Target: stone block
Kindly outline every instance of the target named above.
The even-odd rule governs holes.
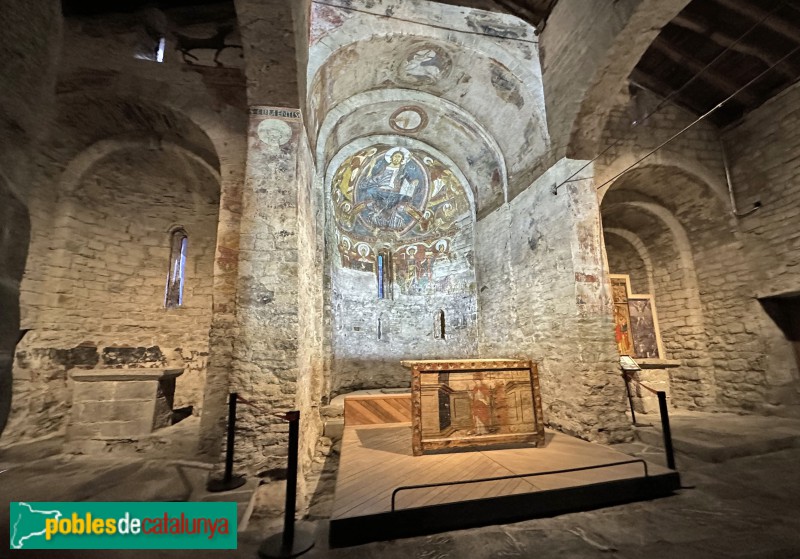
[[[141,421],[110,421],[95,424],[98,430],[98,436],[108,438],[133,438],[151,433],[151,421],[139,420]]]
[[[158,384],[150,381],[124,381],[115,383],[114,398],[120,400],[131,399],[146,399],[155,398],[158,390]]]
[[[324,436],[329,438],[333,440],[339,440],[343,437],[344,423],[344,419],[329,419],[325,421],[324,428]]]
[[[118,400],[111,402],[87,402],[75,404],[76,409],[73,413],[79,422],[127,421],[134,420],[141,420],[150,422],[152,426],[153,416],[153,402],[148,400]]]
[[[67,429],[67,439],[86,439],[100,436],[100,426],[96,423],[78,423],[72,422]]]
[[[114,399],[114,385],[117,383],[97,382],[73,382],[73,402],[98,401],[109,401]]]

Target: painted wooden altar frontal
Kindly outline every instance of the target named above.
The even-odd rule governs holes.
[[[402,364],[412,369],[412,446],[414,455],[451,448],[473,447],[477,449],[489,446],[521,444],[540,446],[544,444],[543,416],[536,364],[525,360],[482,359],[478,360],[443,360],[403,361]]]

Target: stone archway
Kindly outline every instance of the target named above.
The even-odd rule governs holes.
[[[41,182],[31,199],[32,244],[21,289],[22,324],[30,333],[20,347],[14,364],[16,401],[4,442],[12,442],[59,431],[65,427],[71,399],[67,379],[68,370],[77,367],[179,366],[186,371],[178,381],[174,407],[192,407],[198,412],[203,408],[220,192],[219,161],[204,132],[180,114],[159,106],[125,110],[131,102],[103,100],[94,104],[88,98],[68,99],[57,124],[61,148],[53,153],[65,159],[64,170],[49,183]],[[169,265],[169,231],[179,223],[189,234],[186,270],[185,304],[171,313],[164,310],[164,278]],[[87,137],[102,138],[85,147]]]
[[[16,346],[21,336],[20,330],[19,287],[23,275],[30,235],[30,220],[27,207],[18,197],[4,177],[0,173],[0,199],[5,201],[0,209],[0,255],[3,255],[3,264],[0,279],[0,309],[2,309],[3,319],[0,329],[0,435],[2,435],[12,408],[12,387],[13,383],[12,370],[13,358]]]
[[[544,51],[543,73],[547,78],[545,82],[548,121],[554,146],[558,156],[566,155],[578,159],[590,159],[597,153],[606,119],[619,100],[621,89],[634,67],[664,26],[668,23],[688,4],[690,0],[645,0],[638,2],[619,2],[610,0],[588,3],[578,0],[560,0],[548,18],[546,27],[541,38],[541,47]]]
[[[751,291],[752,271],[747,262],[734,218],[730,213],[718,188],[702,179],[700,174],[670,165],[648,164],[631,170],[618,178],[603,194],[601,209],[605,228],[624,231],[641,239],[653,262],[654,287],[665,345],[669,357],[681,360],[681,366],[671,372],[673,387],[706,386],[699,393],[674,400],[678,405],[711,410],[753,410],[766,405],[769,392],[769,348],[776,344],[775,335],[764,325],[768,320]]]

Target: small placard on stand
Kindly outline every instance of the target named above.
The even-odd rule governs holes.
[[[623,371],[627,373],[630,372],[640,371],[641,368],[632,357],[624,355],[620,357],[620,365]]]

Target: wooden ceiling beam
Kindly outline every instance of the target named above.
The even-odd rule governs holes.
[[[731,95],[745,84],[732,81],[704,63],[699,61],[666,40],[659,36],[653,42],[651,46],[668,58],[678,64],[687,68],[697,75],[697,79],[702,81],[714,87],[727,95]],[[756,96],[745,90],[738,93],[736,97],[746,104],[751,105],[756,103]]]
[[[659,78],[641,70],[637,67],[630,73],[629,81],[633,84],[642,88],[653,92],[660,96],[666,98],[675,93],[676,89]]]
[[[671,85],[648,73],[635,68],[629,77],[629,84],[649,92],[665,100],[677,90]],[[669,99],[669,103],[687,111],[691,114],[699,116],[706,113],[714,106],[710,102],[708,105],[699,103],[696,98],[684,94],[680,94]],[[710,114],[708,119],[720,126],[725,126],[731,122],[729,115],[731,110],[736,111],[744,110],[744,105],[734,99],[724,106]]]
[[[635,86],[650,92],[664,99],[668,98],[675,93],[677,89],[663,80],[635,67],[629,77],[629,82]],[[670,99],[670,102],[687,110],[694,114],[700,115],[709,109],[694,104],[692,99],[683,95],[678,95]]]
[[[784,20],[778,18],[774,13],[770,15],[770,11],[760,8],[753,3],[747,3],[740,0],[712,0],[716,3],[728,9],[753,20],[754,23],[765,18],[762,25],[800,45],[800,29]]]
[[[769,68],[779,61],[779,57],[760,47],[713,28],[708,22],[679,13],[670,23],[705,37],[722,47],[758,59]],[[775,71],[780,73],[785,78],[793,80],[797,78],[799,72],[796,67],[787,61],[782,61],[775,67]]]
[[[519,2],[512,0],[495,0],[495,3],[502,7],[511,14],[534,25],[537,29],[547,16],[547,14],[532,6],[528,6],[523,2]]]

